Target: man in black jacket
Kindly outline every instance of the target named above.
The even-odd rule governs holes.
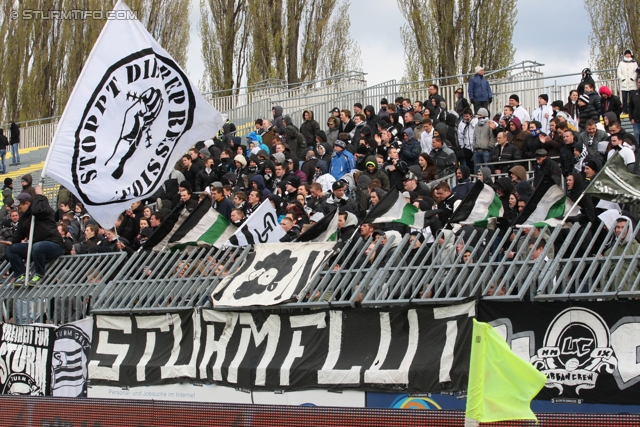
[[[36,195],[33,199],[29,193],[22,193],[18,196],[14,205],[19,211],[22,216],[17,229],[9,240],[0,242],[6,245],[6,257],[12,267],[14,274],[17,278],[14,282],[14,287],[21,287],[25,282],[25,265],[24,261],[27,257],[28,243],[21,243],[24,239],[29,237],[30,229],[35,218],[32,251],[32,258],[35,265],[35,273],[30,278],[28,285],[33,286],[42,281],[46,271],[46,263],[54,260],[64,254],[63,240],[59,232],[54,218],[55,214],[46,197],[42,195],[42,189],[39,184],[35,189]]]
[[[629,112],[629,118],[633,126],[635,137],[637,141],[640,141],[640,75],[638,75],[637,79],[638,88],[634,91],[630,91]]]
[[[7,149],[9,145],[9,142],[7,138],[4,134],[4,133],[3,129],[0,129],[0,153],[1,163],[2,169],[0,173],[3,174],[7,173],[6,164],[5,165],[5,160]]]

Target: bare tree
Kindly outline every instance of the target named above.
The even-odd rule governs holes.
[[[597,69],[607,69],[616,67],[624,51],[630,48],[636,55],[640,47],[640,0],[612,0],[604,3],[591,0],[585,0],[585,7],[590,17],[592,32],[589,37],[589,41],[591,57],[591,66]],[[615,78],[615,72],[611,72],[601,76],[605,78]]]
[[[3,121],[14,119],[18,121],[49,117],[61,114],[85,62],[106,21],[98,19],[39,19],[37,15],[32,15],[32,19],[24,19],[23,11],[31,9],[46,12],[53,10],[67,11],[74,10],[100,10],[106,13],[113,8],[116,0],[14,0],[5,2],[0,7],[0,72],[3,77],[0,81],[0,117]],[[128,0],[129,6],[160,44],[183,66],[186,61],[186,51],[189,41],[189,23],[188,16],[190,0],[169,0],[161,2],[150,0]]]
[[[199,25],[199,29],[202,40],[202,56],[205,67],[205,88],[214,91],[224,90],[226,95],[232,94],[232,89],[240,86],[244,72],[246,60],[246,49],[248,38],[247,13],[247,0],[200,0],[201,19]]]
[[[350,37],[349,1],[345,0],[340,5],[331,22],[328,32],[329,36],[320,55],[319,72],[318,78],[326,78],[340,74],[349,71],[358,71],[362,70],[361,52],[358,44]]]
[[[505,0],[397,0],[399,9],[407,21],[400,30],[401,40],[404,47],[406,63],[405,78],[411,81],[450,76],[471,72],[475,66],[481,65],[488,69],[498,69],[506,67],[511,63],[515,51],[512,44],[512,37],[517,11],[512,2]]]
[[[248,10],[251,31],[250,50],[249,55],[251,59],[248,72],[248,81],[250,85],[268,79],[280,79],[290,83],[294,83],[316,79],[334,71],[341,72],[360,65],[360,50],[349,34],[349,1],[345,0],[338,8],[338,0],[266,0],[260,5],[250,2]]]

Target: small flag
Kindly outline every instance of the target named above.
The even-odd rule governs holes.
[[[148,198],[156,192],[166,179],[178,159],[197,141],[210,139],[224,124],[224,117],[207,102],[182,69],[148,32],[138,20],[130,18],[132,12],[123,1],[119,0],[113,10],[113,14],[126,15],[128,19],[115,19],[107,20],[85,64],[67,103],[48,152],[42,175],[52,178],[70,190],[84,205],[91,216],[105,228],[113,227],[119,215],[134,202]]]
[[[592,180],[588,187],[585,189],[584,193],[602,199],[621,204],[640,204],[640,177],[628,171],[628,169],[622,157],[616,152]]]
[[[495,218],[503,216],[504,212],[503,204],[498,195],[490,186],[478,180],[471,189],[459,205],[452,215],[449,222],[453,224],[459,223],[466,225],[474,225],[475,227],[490,228],[495,227]]]
[[[162,222],[143,245],[143,249],[150,249],[157,252],[162,250],[169,244],[169,239],[180,226],[188,216],[188,213],[184,207],[184,205],[181,201]]]
[[[492,422],[512,420],[538,420],[530,407],[531,402],[543,387],[546,381],[546,376],[532,365],[521,358],[512,351],[502,337],[487,323],[477,322],[474,318],[466,411],[466,418],[478,422]]]
[[[245,246],[260,243],[275,243],[280,241],[286,234],[283,229],[278,225],[277,214],[273,206],[268,200],[260,205],[258,209],[249,216],[241,227],[237,228],[234,234],[228,238],[227,246]]]
[[[186,246],[213,246],[220,248],[233,234],[237,229],[222,215],[212,208],[212,202],[209,197],[205,197],[188,217],[169,239],[169,244],[171,248],[183,248]]]
[[[515,225],[531,225],[537,228],[542,228],[546,226],[554,227],[560,225],[562,221],[562,217],[573,208],[573,202],[565,196],[563,189],[557,185],[549,176],[545,176],[540,184],[535,190],[523,210],[516,219]],[[572,214],[576,215],[580,213],[579,207],[572,210]]]
[[[336,241],[338,232],[338,223],[339,213],[337,209],[326,215],[303,233],[294,241],[299,242],[321,242]]]
[[[401,223],[417,229],[422,229],[428,226],[430,222],[438,211],[421,211],[416,207],[408,202],[404,196],[394,187],[378,203],[370,212],[365,220],[366,222],[377,223],[389,223],[387,222]]]

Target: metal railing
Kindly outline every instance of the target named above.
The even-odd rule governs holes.
[[[352,71],[324,79],[287,85],[280,81],[261,83],[251,87],[240,88],[236,94],[227,96],[215,96],[226,91],[205,93],[205,98],[219,110],[226,113],[239,129],[236,135],[245,136],[253,127],[253,121],[258,118],[271,118],[271,108],[276,105],[282,106],[285,114],[291,116],[295,124],[301,124],[303,110],[311,109],[323,129],[332,107],[351,109],[354,103],[359,102],[365,105],[373,105],[377,110],[381,98],[386,97],[392,104],[396,96],[402,96],[421,101],[428,99],[428,85],[442,81],[457,81],[456,84],[440,85],[439,92],[446,99],[449,110],[455,107],[455,90],[461,86],[468,93],[468,78],[473,74],[464,74],[412,82],[399,82],[392,80],[366,88],[365,73]],[[494,99],[489,109],[493,114],[500,113],[504,105],[508,104],[509,96],[514,93],[519,95],[521,105],[531,113],[538,107],[537,99],[540,94],[547,93],[551,101],[557,99],[567,102],[570,91],[577,87],[581,74],[577,73],[545,77],[539,69],[543,64],[527,60],[500,70],[487,71],[485,75],[491,84]],[[47,147],[53,138],[59,117],[53,117],[21,122],[21,147]],[[607,84],[615,94],[620,91],[618,79],[597,79],[598,75],[609,73],[616,69],[592,70],[597,87]],[[514,72],[510,77],[491,80],[492,75],[504,71]],[[556,80],[568,77],[576,77],[576,83],[558,85]],[[553,84],[546,83],[553,80]]]
[[[16,122],[20,127],[20,148],[25,148],[44,147],[49,146],[53,139],[60,116],[55,116],[46,118],[31,120],[20,122]],[[0,127],[4,129],[5,135],[9,140],[11,133],[9,123],[0,125]]]
[[[564,228],[510,228],[504,231],[466,227],[457,233],[442,231],[420,243],[407,233],[399,241],[357,237],[337,245],[340,249],[317,271],[294,301],[260,310],[298,309],[359,306],[366,307],[394,306],[412,304],[448,304],[474,297],[511,301],[530,300],[639,298],[640,294],[640,250],[635,250],[638,230],[624,242],[602,224],[582,227],[577,223]],[[0,302],[3,312],[3,320],[18,323],[43,322],[64,323],[95,313],[165,312],[191,308],[211,307],[210,297],[222,279],[241,268],[252,247],[219,250],[202,248],[182,251],[151,253],[136,253],[127,260],[122,253],[61,257],[50,266],[44,283],[34,288],[14,289],[8,278],[0,289]],[[3,263],[0,269],[4,274],[9,266]]]
[[[0,271],[8,277],[0,288],[0,305],[2,309],[2,321],[19,324],[32,323],[48,323],[61,324],[81,319],[89,315],[91,305],[93,300],[97,297],[99,288],[111,280],[126,258],[125,253],[111,253],[105,254],[62,256],[49,266],[45,278],[34,288],[24,285],[20,288],[15,288],[12,284],[14,278],[13,274],[7,274],[10,265],[6,262],[0,265]]]
[[[272,88],[218,98],[204,95],[206,99],[215,107],[229,116],[236,125],[252,122],[258,118],[271,118],[271,106],[280,105],[286,111],[326,99],[333,98],[342,92],[366,87],[365,73],[354,71],[351,71],[323,79],[280,86],[276,89]]]
[[[219,252],[214,248],[158,253],[148,252],[140,252],[131,257],[112,281],[107,284],[94,305],[94,312],[120,312],[173,311],[177,309],[201,307],[210,307],[209,297],[221,279],[231,272],[236,271],[249,252],[251,247],[243,248],[227,248]]]

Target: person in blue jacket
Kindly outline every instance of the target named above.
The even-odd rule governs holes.
[[[346,151],[346,142],[339,139],[334,142],[334,150],[330,164],[330,173],[336,180],[340,180],[343,176],[351,171],[351,170],[356,168],[356,164],[354,156],[348,151]]]
[[[476,74],[469,80],[468,91],[469,98],[474,107],[474,110],[476,114],[480,108],[486,108],[489,112],[489,105],[492,101],[492,94],[490,86],[488,82],[484,77],[484,69],[480,66],[475,67]]]
[[[270,154],[270,150],[268,146],[263,143],[262,136],[258,135],[257,132],[253,131],[246,135],[247,143],[248,148],[249,146],[251,141],[254,141],[260,148],[260,150],[263,150],[267,152],[267,154]],[[249,147],[247,150],[247,155],[245,156],[249,157],[251,153]]]

